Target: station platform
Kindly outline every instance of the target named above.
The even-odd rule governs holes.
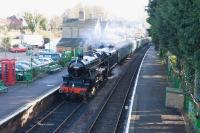
[[[129,113],[129,119],[126,128],[126,133],[153,133],[157,132],[174,133],[184,133],[188,132],[187,130],[185,121],[183,116],[181,112],[175,109],[165,107],[165,89],[166,87],[170,87],[172,85],[168,82],[167,75],[167,69],[165,65],[163,65],[163,64],[159,58],[158,53],[155,51],[153,46],[152,45],[146,54],[142,64],[140,70],[137,81],[136,80],[135,91],[133,93],[131,110]]]
[[[41,78],[36,80],[29,84],[23,83],[17,83],[16,85],[8,87],[8,92],[6,93],[0,93],[0,124],[4,123],[7,120],[18,113],[25,108],[26,108],[26,106],[38,98],[40,98],[44,96],[48,93],[50,93],[56,90],[61,83],[62,81],[62,76],[66,74],[67,72],[67,70],[65,69],[61,71]]]

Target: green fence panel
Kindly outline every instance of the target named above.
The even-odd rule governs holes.
[[[77,57],[82,54],[83,54],[83,48],[75,48],[75,57]]]
[[[21,72],[16,72],[16,80],[19,81],[23,81],[24,79],[24,72],[20,71]]]
[[[32,74],[32,70],[28,71],[24,71],[16,72],[16,80],[19,81],[26,81],[31,82],[33,78]]]
[[[0,92],[7,92],[8,91],[8,87],[5,86],[3,81],[1,79],[0,81]]]
[[[195,115],[196,115],[196,111],[194,101],[193,103],[192,99],[189,100],[188,111],[188,116],[189,120],[193,123],[195,129],[196,118]]]
[[[197,105],[197,103],[195,103],[193,98],[190,96],[188,98],[188,106],[187,115],[189,119],[192,124],[193,128],[194,128],[195,132],[200,133],[200,111]],[[198,113],[198,118],[197,116]]]
[[[26,72],[24,76],[24,80],[28,82],[32,82],[33,78],[32,73],[30,72]]]
[[[197,118],[196,127],[196,128],[200,128],[200,120],[198,119]]]
[[[47,72],[47,73],[51,73],[50,74],[58,71],[62,69],[62,66],[61,66],[57,64],[51,64],[53,65],[49,65]]]
[[[66,51],[66,54],[67,62],[70,62],[72,58],[72,51]]]
[[[184,107],[184,111],[187,112],[188,112],[188,106],[189,102],[190,98],[189,100],[189,95],[187,94],[185,94]]]

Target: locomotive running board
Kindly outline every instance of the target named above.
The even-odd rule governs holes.
[[[118,64],[116,63],[109,69],[111,70]]]

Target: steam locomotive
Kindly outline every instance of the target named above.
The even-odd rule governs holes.
[[[79,58],[70,62],[68,66],[68,75],[63,76],[63,83],[60,88],[59,91],[61,93],[68,96],[72,96],[76,95],[81,97],[85,100],[89,97],[90,97],[94,96],[96,91],[104,80],[108,77],[111,70],[120,62],[133,52],[136,48],[133,43],[125,43],[116,48],[112,46],[104,47],[96,49],[95,50],[86,52],[83,56],[79,56]]]

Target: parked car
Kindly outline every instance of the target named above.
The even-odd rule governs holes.
[[[54,61],[50,58],[38,58],[38,60],[44,64],[49,64],[53,62]]]
[[[19,45],[14,45],[13,48],[10,48],[10,52],[16,52],[14,53],[21,52],[26,52],[27,48],[23,46]]]
[[[61,55],[58,53],[40,53],[39,56],[39,58],[50,58],[54,61],[59,61],[61,59]]]
[[[43,49],[39,51],[39,54],[48,53],[53,53],[57,52],[51,49]]]
[[[33,62],[32,63],[28,61],[16,61],[17,64],[22,64],[26,65],[31,68],[32,66],[32,68],[37,67],[37,64]]]
[[[22,64],[18,63],[17,62],[15,67],[17,68],[15,68],[16,72],[27,71],[31,69],[29,66]]]
[[[45,48],[45,46],[43,45],[45,44],[41,45],[36,48],[41,49]]]
[[[38,66],[36,67],[40,67],[44,65],[46,65],[37,59],[35,58],[34,57],[33,62]]]
[[[23,43],[25,44],[21,44],[28,50],[33,50],[34,48],[34,46],[26,43]]]
[[[34,34],[23,34],[21,37],[23,42],[31,45],[35,47],[37,47],[43,45],[44,41],[43,43],[43,36],[42,35]]]
[[[44,42],[44,44],[49,43],[50,42],[50,38],[43,38]]]

